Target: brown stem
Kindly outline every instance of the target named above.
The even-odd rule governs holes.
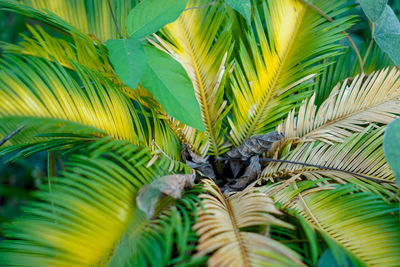
[[[342,31],[342,32],[348,40],[353,48],[356,54],[360,65],[360,69],[362,73],[364,73],[363,62],[363,61],[360,54],[358,49],[352,39],[346,31]],[[300,0],[302,3],[308,6],[317,12],[329,21],[331,22],[335,21],[333,19],[320,9],[311,3],[305,0]]]

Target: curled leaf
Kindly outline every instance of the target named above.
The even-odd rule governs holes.
[[[263,135],[255,135],[251,137],[244,140],[243,144],[237,147],[232,149],[225,154],[232,159],[239,159],[246,160],[255,155],[258,155],[267,152],[271,147],[273,143],[280,140],[284,136],[276,131],[274,131]]]
[[[177,174],[164,176],[156,180],[149,184],[142,186],[138,193],[136,200],[139,208],[146,213],[147,220],[149,219],[154,215],[155,207],[157,203],[162,195],[166,195],[178,199],[181,197],[183,189],[193,187],[195,178],[195,173],[191,174]]]
[[[246,169],[243,175],[239,177],[236,183],[229,187],[235,190],[241,190],[243,189],[249,184],[253,181],[257,179],[258,176],[261,172],[261,167],[259,159],[259,156],[254,156],[250,158],[250,163],[248,167]]]
[[[188,145],[184,144],[183,143],[182,153],[181,151],[182,158],[187,165],[191,168],[199,171],[205,176],[209,178],[214,179],[216,178],[216,176],[213,169],[211,164],[205,159],[199,155],[193,152]]]

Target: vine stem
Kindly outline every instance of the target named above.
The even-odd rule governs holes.
[[[347,32],[346,31],[342,31],[342,32],[348,40],[353,48],[355,52],[358,59],[360,65],[360,69],[362,73],[364,73],[363,62],[363,61],[359,52],[359,51],[354,42]],[[305,0],[300,0],[302,3],[308,6],[317,12],[322,16],[328,20],[328,21],[333,22],[334,20],[324,12],[316,6],[309,2]]]
[[[111,13],[112,19],[114,23],[119,34],[119,36],[123,37],[125,39],[127,38],[123,35],[122,34],[122,33],[117,23],[114,13],[113,8],[112,8],[110,0],[107,0],[108,5]]]

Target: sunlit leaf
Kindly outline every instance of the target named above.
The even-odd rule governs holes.
[[[177,19],[184,9],[188,1],[189,0],[144,0],[132,9],[127,19],[127,29],[129,36],[133,36],[136,38],[142,38],[148,35],[157,31],[165,25],[174,21]]]

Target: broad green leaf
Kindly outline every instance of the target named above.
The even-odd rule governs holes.
[[[109,58],[119,78],[127,85],[133,89],[135,89],[137,86],[147,67],[147,57],[143,46],[139,40],[132,38],[127,39],[109,40],[106,42],[109,52]]]
[[[250,26],[251,22],[251,4],[250,0],[226,0],[226,2],[230,7],[238,12],[245,18],[246,21]]]
[[[322,255],[319,260],[318,263],[317,267],[328,267],[326,266],[333,267],[347,267],[354,266],[346,256],[346,254],[345,253],[341,251],[341,254],[343,255],[334,255],[332,250],[331,249],[327,249]],[[342,261],[338,261],[337,257],[343,258],[342,259]]]
[[[390,6],[386,5],[386,6],[380,18],[375,22],[374,27],[374,38],[376,42],[383,51],[388,54],[388,55],[393,61],[397,66],[400,66],[400,49],[399,51],[400,43],[400,23],[398,19],[393,11]]]
[[[138,39],[142,38],[157,31],[165,25],[170,23],[176,20],[186,7],[188,0],[144,0],[132,9],[130,13],[127,18],[127,29],[129,36],[134,36]]]
[[[151,92],[169,115],[188,125],[203,131],[205,130],[201,117],[200,108],[194,93],[193,85],[186,72],[180,64],[171,57],[155,48],[146,45],[145,50],[148,60],[148,67],[141,81],[142,85]]]
[[[380,18],[387,4],[388,0],[360,0],[360,3],[363,10],[367,17],[373,22]]]
[[[399,118],[389,124],[385,130],[383,146],[386,159],[388,163],[392,169],[396,177],[396,182],[400,187],[400,118]]]

